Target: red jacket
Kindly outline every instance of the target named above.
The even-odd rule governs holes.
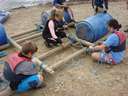
[[[126,35],[122,32],[116,31],[118,32],[114,32],[114,35],[115,33],[118,37],[120,42],[119,42],[118,46],[110,46],[111,51],[116,52],[120,52],[125,50],[126,48]]]
[[[14,70],[15,72],[15,68],[22,62],[26,61],[30,61],[30,59],[23,57],[19,57],[18,54],[19,56],[19,52],[16,52],[8,56],[7,61],[9,65],[13,72]]]

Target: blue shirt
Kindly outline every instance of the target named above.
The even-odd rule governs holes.
[[[108,47],[113,46],[118,46],[119,42],[120,44],[119,37],[115,34],[114,33],[110,35],[107,39],[107,40],[103,42],[104,45]],[[112,52],[110,52],[112,55],[113,60],[117,63],[119,63],[123,60],[125,53],[125,51],[117,52],[110,51]]]
[[[61,5],[66,1],[64,0],[54,0],[53,3],[54,6],[58,4]]]

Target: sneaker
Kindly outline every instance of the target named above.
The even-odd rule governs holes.
[[[47,86],[46,83],[43,82],[39,87],[40,88],[45,88]]]
[[[0,51],[0,57],[8,56],[6,55],[9,54],[5,51]]]
[[[107,13],[107,10],[104,10],[104,13]]]

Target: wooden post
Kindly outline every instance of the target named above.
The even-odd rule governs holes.
[[[30,30],[26,32],[26,31],[21,33],[12,35],[11,38],[14,38],[18,36],[27,34],[37,30],[38,29],[34,29]]]
[[[67,62],[75,57],[80,55],[81,54],[85,52],[86,48],[85,46],[84,48],[83,48],[76,52],[64,59],[56,63],[51,66],[50,65],[50,69],[55,70],[56,69],[63,64],[67,63]]]
[[[85,45],[88,46],[94,46],[94,44],[89,42],[88,41],[76,38],[78,42],[80,42]]]
[[[54,53],[63,49],[69,47],[70,43],[71,42],[69,42],[65,44],[64,47],[64,48],[61,46],[51,50],[47,52],[42,55],[41,55],[37,58],[42,59],[43,59]]]
[[[64,59],[50,66],[49,68],[53,70],[57,69],[58,67],[66,63],[70,60],[74,58],[75,58],[75,57],[80,55],[86,51],[86,47],[83,47],[83,48],[76,52]],[[89,46],[93,46],[94,44],[84,40],[80,40],[79,38],[79,41],[81,41],[85,44]]]
[[[28,37],[16,40],[17,43],[20,43],[25,41],[26,40],[32,39],[37,37],[41,36],[42,33],[39,33],[32,35]]]

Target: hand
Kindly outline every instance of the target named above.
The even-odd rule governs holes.
[[[65,29],[64,27],[60,28],[57,28],[56,31],[57,32],[61,31]]]
[[[99,41],[95,44],[98,45],[102,45],[103,43],[103,41]]]
[[[95,48],[93,46],[89,46],[90,50],[91,49]]]
[[[43,62],[41,65],[40,63],[40,69],[42,70],[46,68],[46,66]]]
[[[90,54],[94,52],[94,48],[92,46],[91,48],[87,48],[86,50],[86,54],[90,55]]]
[[[67,36],[68,40],[72,43],[70,44],[73,44],[77,42],[76,38],[72,36],[71,38],[71,36]]]
[[[56,41],[56,39],[54,38],[50,38],[50,40]]]
[[[66,29],[68,28],[68,25],[63,25],[63,28]]]
[[[62,48],[65,48],[65,44],[63,43],[61,44]]]

